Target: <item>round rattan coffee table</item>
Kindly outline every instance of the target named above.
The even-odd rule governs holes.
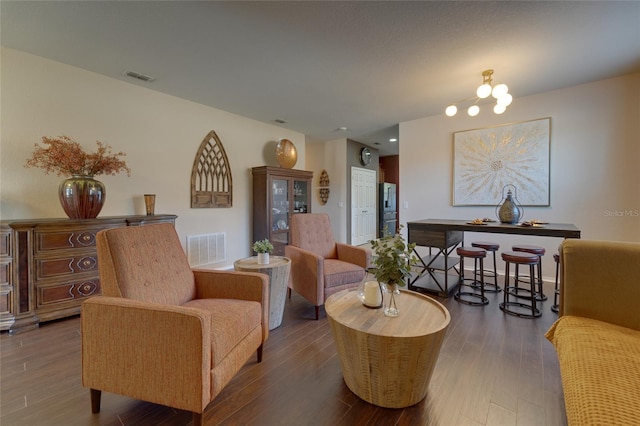
[[[357,296],[357,290],[350,289],[339,292],[329,297],[324,304],[336,346],[345,382],[351,391],[364,400],[375,405],[388,408],[399,408],[411,406],[425,398],[432,373],[435,366],[450,318],[449,312],[443,305],[428,297],[412,291],[402,291],[396,300],[400,314],[395,318],[386,317],[381,309],[369,309],[362,305]]]

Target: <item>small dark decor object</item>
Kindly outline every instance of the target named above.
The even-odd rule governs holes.
[[[504,186],[502,191],[504,196],[505,189],[507,189],[506,198],[505,196],[504,202],[496,207],[496,213],[501,223],[512,224],[517,224],[524,215],[524,209],[517,200],[517,191],[514,185],[509,184]],[[513,187],[513,193],[511,190]]]
[[[130,177],[130,170],[123,159],[126,154],[122,152],[112,154],[110,146],[99,141],[96,142],[98,148],[96,152],[88,154],[79,144],[65,135],[55,138],[42,137],[42,143],[48,147],[41,146],[36,143],[32,157],[26,161],[25,167],[38,167],[43,169],[45,174],[54,173],[60,176],[70,176],[59,185],[59,198],[64,211],[71,219],[84,219],[97,217],[105,201],[106,193],[104,184],[94,179],[97,174],[114,175],[126,171]]]
[[[383,235],[387,235],[377,240],[371,240],[370,243],[374,253],[374,269],[373,274],[386,292],[390,294],[389,299],[384,311],[385,315],[395,317],[399,314],[395,301],[395,296],[399,294],[398,286],[404,286],[406,281],[411,277],[412,266],[416,264],[418,260],[414,253],[415,243],[407,244],[401,234],[389,235],[386,228]],[[401,233],[403,226],[398,227]]]

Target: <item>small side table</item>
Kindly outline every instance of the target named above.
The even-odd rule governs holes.
[[[277,256],[270,256],[270,262],[267,264],[258,264],[258,260],[257,256],[251,257],[235,261],[234,266],[235,270],[239,271],[263,273],[269,276],[270,297],[269,330],[273,330],[281,325],[283,315],[289,276],[291,260],[289,258]]]

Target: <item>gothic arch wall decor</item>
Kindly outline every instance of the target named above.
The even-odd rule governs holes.
[[[232,207],[232,177],[231,170],[227,156],[222,144],[216,133],[212,130],[207,135],[201,143],[195,158],[191,176],[191,208],[207,208]]]

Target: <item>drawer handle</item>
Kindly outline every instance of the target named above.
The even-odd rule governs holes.
[[[90,282],[85,282],[79,285],[78,285],[77,289],[79,294],[84,297],[88,296],[92,294],[96,291],[97,287],[96,283],[92,282],[88,281]]]
[[[95,234],[91,232],[83,232],[82,234],[78,235],[77,240],[77,241],[80,245],[85,246],[93,245],[95,242]]]
[[[93,257],[84,257],[80,259],[79,259],[77,263],[78,268],[82,270],[91,270],[95,269],[97,262],[95,258]]]

